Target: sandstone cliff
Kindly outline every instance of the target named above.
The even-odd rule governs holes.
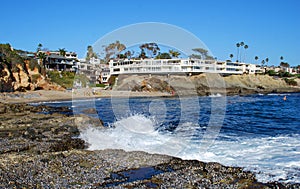
[[[63,90],[63,88],[57,85],[50,82],[41,72],[42,68],[38,64],[36,60],[28,58],[26,60],[21,57],[11,48],[9,44],[0,44],[0,92],[6,92],[23,91],[40,89],[51,90]]]
[[[298,81],[298,86],[293,87],[286,84],[284,80],[280,78],[276,78],[266,75],[234,75],[223,77],[217,74],[201,74],[199,75],[190,76],[180,75],[151,75],[153,76],[145,75],[120,75],[114,88],[115,90],[138,91],[147,91],[152,92],[157,91],[171,93],[176,93],[182,95],[190,95],[195,94],[204,96],[218,93],[222,94],[233,95],[241,95],[257,93],[284,92],[300,92],[300,84],[299,79],[295,79]]]

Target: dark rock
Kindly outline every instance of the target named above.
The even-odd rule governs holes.
[[[97,110],[94,108],[88,108],[90,109],[85,109],[84,108],[83,113],[90,114],[98,114]]]
[[[75,139],[69,138],[59,141],[56,142],[50,146],[50,152],[55,152],[66,151],[74,149],[83,149],[87,147],[84,141],[78,138],[73,138]]]
[[[37,114],[35,111],[39,109],[48,109],[48,107],[32,107],[24,104],[6,105],[0,104],[0,107],[5,107],[6,111],[5,116],[0,116],[0,163],[0,188],[97,188],[106,187],[129,188],[147,188],[151,187],[160,188],[299,188],[300,184],[282,183],[278,182],[262,183],[257,181],[253,173],[245,171],[241,168],[237,167],[224,166],[218,163],[206,163],[194,160],[184,160],[164,155],[150,154],[143,152],[126,152],[122,150],[115,150],[89,151],[85,150],[87,145],[83,140],[76,138],[79,134],[79,129],[83,129],[83,125],[98,126],[103,127],[99,119],[91,118],[85,115],[68,116],[59,114]]]

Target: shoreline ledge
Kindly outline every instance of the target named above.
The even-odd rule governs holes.
[[[89,92],[87,96],[84,91],[92,91],[92,89],[81,89],[79,93],[75,94],[70,91],[39,90],[35,91],[19,92],[4,93],[0,93],[0,103],[35,103],[42,102],[61,101],[82,100],[80,99],[116,98],[141,97],[166,97],[166,98],[190,96],[206,96],[215,95],[219,94],[223,96],[232,96],[236,95],[243,96],[257,94],[264,94],[264,95],[272,93],[300,93],[300,87],[279,88],[275,89],[263,89],[265,90],[257,89],[253,89],[237,87],[233,87],[235,88],[219,89],[216,88],[199,90],[196,92],[192,90],[185,89],[173,94],[166,92],[154,91],[156,92],[140,91],[129,91],[107,90],[96,90],[96,94],[94,96]]]
[[[39,112],[51,112],[53,108],[45,106],[32,106],[25,104],[0,104],[0,188],[10,188],[14,187],[21,188],[80,188],[84,187],[99,188],[105,187],[136,188],[246,188],[300,188],[300,183],[282,183],[278,182],[262,183],[257,181],[253,173],[246,171],[239,167],[224,166],[218,163],[211,162],[207,163],[195,160],[185,160],[165,155],[154,154],[138,151],[125,152],[124,150],[113,150],[111,149],[91,151],[87,150],[88,145],[78,137],[85,125],[105,129],[102,125],[100,119],[94,119],[84,115],[73,116],[69,116],[57,113],[42,114]],[[58,111],[69,111],[63,108]]]
[[[299,84],[296,86],[287,85],[283,79],[273,77],[266,75],[233,75],[220,77],[219,75],[211,74],[202,74],[198,75],[194,75],[189,77],[180,75],[171,75],[167,77],[166,75],[154,75],[150,77],[147,75],[119,75],[117,83],[113,88],[113,90],[107,90],[95,88],[87,88],[67,90],[41,90],[22,92],[0,93],[0,102],[7,103],[26,103],[35,102],[58,101],[62,101],[78,99],[99,98],[113,98],[136,97],[167,97],[202,96],[207,96],[219,94],[225,96],[241,95],[240,96],[255,94],[284,93],[289,93],[300,92],[300,78],[294,80]]]

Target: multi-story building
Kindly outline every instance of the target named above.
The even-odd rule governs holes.
[[[78,62],[78,58],[76,53],[74,52],[66,52],[65,55],[61,55],[60,52],[56,51],[40,51],[37,53],[45,53],[46,57],[44,61],[44,62],[46,69],[50,70],[67,71],[76,71],[76,63]],[[38,59],[39,63],[41,64],[40,59]]]
[[[104,64],[100,64],[100,59],[92,58],[91,59],[87,61],[86,59],[80,59],[78,63],[76,64],[77,72],[81,74],[85,74],[89,79],[91,82],[92,83],[105,83],[108,81],[110,74],[108,65]]]
[[[120,59],[116,59],[110,60],[109,65],[110,71],[110,75],[129,74],[169,74],[184,73],[188,74],[201,73],[217,73],[225,75],[236,74],[250,74],[261,73],[261,67],[254,64],[250,64],[235,62],[225,61],[211,60],[191,59],[142,59],[138,60]]]

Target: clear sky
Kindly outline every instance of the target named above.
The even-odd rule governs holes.
[[[236,55],[237,49],[235,44],[242,41],[249,46],[246,57],[246,62],[255,62],[254,57],[258,56],[261,60],[269,57],[269,65],[279,65],[279,57],[283,56],[285,61],[294,66],[300,64],[300,0],[294,0],[180,0],[153,0],[149,1],[135,0],[124,1],[112,0],[86,0],[82,1],[76,0],[71,1],[67,0],[30,0],[26,1],[20,0],[13,1],[1,1],[0,6],[2,18],[0,23],[0,43],[10,43],[14,48],[32,51],[36,50],[38,44],[42,43],[44,47],[53,50],[64,48],[69,51],[76,51],[80,57],[84,57],[88,45],[92,45],[100,38],[106,34],[120,27],[141,22],[161,22],[171,24],[186,29],[203,41],[217,58],[222,60],[229,59],[229,53]]]

